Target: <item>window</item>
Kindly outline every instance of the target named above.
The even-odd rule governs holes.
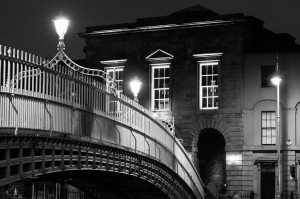
[[[160,49],[159,49],[147,56],[146,59],[150,63],[151,71],[151,110],[154,111],[166,111],[170,110],[171,106],[170,105],[170,71],[171,61],[174,57],[174,56],[167,52]]]
[[[263,111],[261,117],[261,121],[262,139],[262,144],[265,145],[275,145],[276,143],[276,120],[275,111]]]
[[[271,83],[271,79],[272,77],[275,73],[275,69],[276,69],[275,65],[271,65],[267,66],[261,66],[261,86],[262,88],[269,87],[275,86]]]
[[[151,98],[152,110],[157,111],[162,111],[169,110],[170,108],[170,103],[169,92],[170,84],[169,86],[170,80],[170,75],[169,73],[170,69],[170,65],[168,64],[161,64],[157,65],[152,65],[152,75],[151,73],[152,79],[152,93]]]
[[[104,65],[105,72],[111,77],[114,77],[116,80],[116,89],[118,94],[123,93],[123,82],[124,80],[123,73],[125,65],[125,64],[127,61],[127,59],[119,59],[117,60],[112,60],[100,61],[100,63]]]
[[[218,107],[218,62],[199,62],[200,68],[200,109],[217,109]]]
[[[115,78],[116,88],[116,93],[118,97],[119,95],[123,93],[124,79],[124,70],[127,59],[120,59],[116,60],[112,60],[100,61],[100,63],[104,65],[105,72],[111,77]],[[117,117],[121,117],[123,112],[122,105],[116,96],[111,95],[107,95],[106,97],[107,105],[107,110],[111,113],[116,115],[113,116]]]
[[[116,81],[116,89],[118,93],[123,93],[123,80],[124,82],[123,73],[123,67],[114,67],[112,68],[106,68],[106,71],[110,77],[114,77]]]

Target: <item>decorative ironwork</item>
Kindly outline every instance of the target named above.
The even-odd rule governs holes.
[[[46,64],[46,67],[52,68],[56,65],[61,61],[67,66],[75,71],[77,71],[85,75],[92,76],[96,76],[100,77],[107,82],[107,84],[112,90],[113,88],[114,94],[116,91],[116,86],[115,79],[114,77],[110,77],[107,73],[99,69],[93,69],[84,67],[77,64],[69,58],[63,50],[65,48],[59,48],[59,52]]]
[[[6,154],[5,157],[0,157],[0,186],[16,182],[22,179],[54,172],[73,170],[79,169],[100,171],[117,172],[135,176],[156,186],[167,195],[170,199],[197,199],[192,191],[182,180],[178,175],[165,165],[150,158],[139,155],[131,152],[116,148],[89,142],[84,142],[76,139],[53,137],[45,137],[41,136],[37,137],[23,135],[23,136],[2,135],[0,138],[0,149],[2,154]]]

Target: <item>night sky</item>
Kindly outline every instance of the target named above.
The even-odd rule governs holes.
[[[71,21],[67,34],[65,36],[66,52],[71,59],[83,59],[85,56],[82,50],[85,44],[84,39],[80,38],[77,33],[84,32],[86,26],[93,26],[134,22],[138,18],[152,17],[169,15],[173,12],[193,6],[198,4],[220,14],[242,13],[256,17],[264,21],[267,28],[276,33],[288,33],[296,38],[297,43],[300,43],[300,1],[298,0],[209,0],[129,0],[0,0],[0,22],[1,26],[0,31],[0,45],[4,45],[29,52],[49,59],[56,55],[57,35],[52,21],[56,16],[63,15],[69,18]]]

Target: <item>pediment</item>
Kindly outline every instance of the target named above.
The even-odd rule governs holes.
[[[164,60],[173,59],[174,56],[169,53],[166,52],[160,49],[157,50],[146,57],[146,60]]]

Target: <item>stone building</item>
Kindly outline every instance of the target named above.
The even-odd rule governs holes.
[[[265,28],[262,21],[254,17],[241,14],[222,15],[198,5],[175,12],[167,16],[137,19],[134,23],[89,27],[86,28],[86,32],[78,34],[86,41],[85,51],[87,64],[105,70],[116,77],[119,92],[132,96],[129,86],[129,82],[136,77],[142,81],[142,87],[138,97],[140,103],[155,113],[159,119],[174,124],[176,136],[180,139],[197,167],[204,183],[207,187],[207,194],[213,197],[217,193],[238,193],[243,194],[253,191],[256,198],[273,198],[276,190],[275,176],[277,177],[276,139],[266,134],[262,135],[262,117],[266,121],[276,113],[276,89],[265,82],[268,86],[262,88],[261,76],[270,77],[276,64],[276,57],[284,52],[286,56],[297,59],[297,52],[300,48],[293,37],[287,34],[276,34]],[[292,140],[292,145],[285,149],[290,149],[283,152],[289,160],[283,168],[283,191],[298,191],[295,182],[287,179],[289,165],[298,163],[295,138],[300,143],[299,136],[296,138],[295,120],[283,119],[287,123],[282,125],[285,130],[294,132],[286,135],[283,140],[287,138]],[[289,110],[282,115],[292,117],[298,105],[295,100],[286,99],[281,105]],[[292,88],[299,89],[296,85],[285,92],[286,96],[293,93]],[[269,190],[264,187],[264,180],[271,181]],[[265,126],[271,128],[273,133],[273,126]],[[298,100],[300,95],[297,90]]]

